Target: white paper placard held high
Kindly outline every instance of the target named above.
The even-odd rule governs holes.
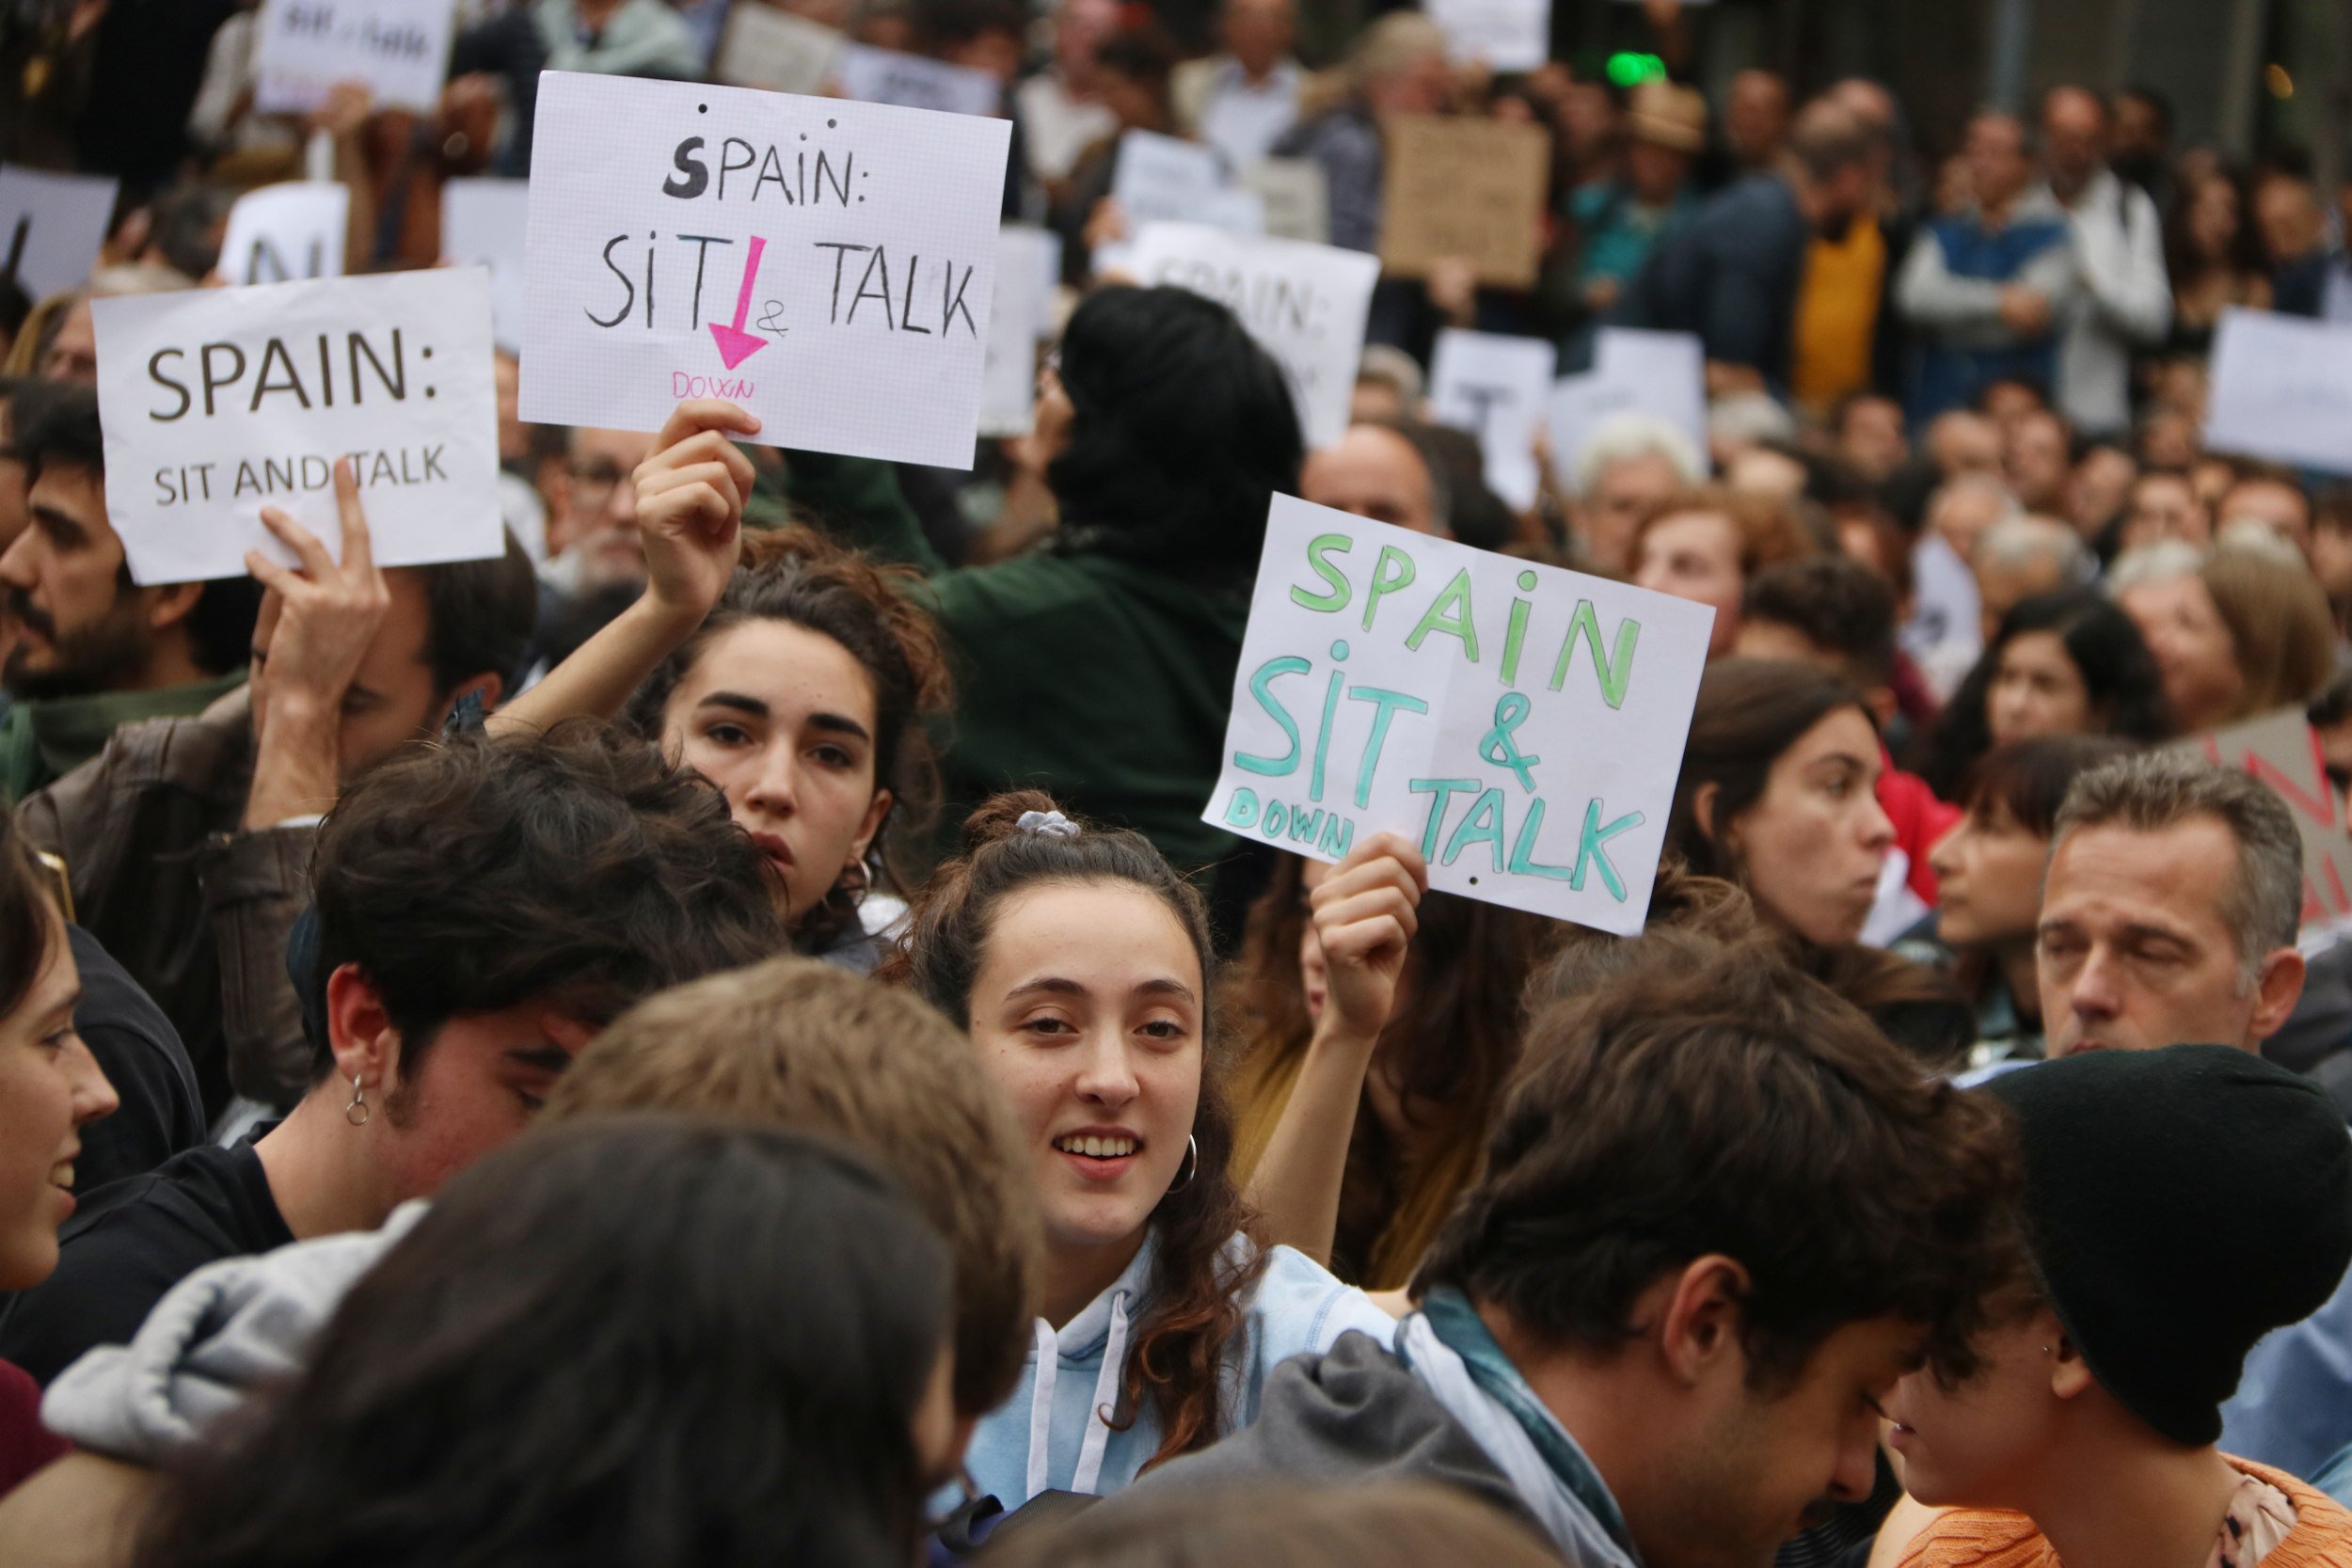
[[[1571,481],[1588,439],[1598,425],[1619,413],[1643,413],[1663,420],[1684,433],[1700,454],[1708,451],[1703,346],[1695,335],[1603,327],[1597,340],[1594,371],[1555,381],[1546,410],[1556,473]]]
[[[1120,136],[1111,197],[1119,202],[1131,234],[1156,221],[1203,222],[1221,193],[1229,189],[1228,174],[1218,154],[1207,145],[1132,128]]]
[[[260,187],[239,198],[230,211],[218,265],[222,276],[232,284],[270,283],[342,276],[344,267],[350,189],[339,182],[294,182]]]
[[[1241,184],[1260,198],[1264,232],[1273,237],[1322,245],[1328,240],[1328,183],[1320,165],[1304,158],[1266,158],[1242,170]]]
[[[1422,846],[1433,888],[1626,935],[1643,927],[1711,629],[1713,610],[1621,583],[1510,559],[1277,495],[1237,673],[1219,779],[1202,820],[1327,863],[1376,832],[1392,831]]]
[[[1026,436],[1033,428],[1039,345],[1051,332],[1050,323],[1040,319],[1051,296],[1034,287],[1045,231],[1024,226],[1005,225],[1000,234],[998,266],[982,388],[978,430],[983,436]]]
[[[35,302],[80,286],[88,279],[106,236],[119,184],[113,178],[51,173],[0,165],[0,276],[14,277]]]
[[[460,265],[481,265],[489,269],[495,339],[501,347],[516,349],[521,341],[529,192],[526,181],[501,179],[452,179],[442,186],[442,256]]]
[[[2208,449],[2339,473],[2352,473],[2352,326],[2232,307],[2221,314],[2213,349],[2205,439]]]
[[[264,0],[256,26],[256,108],[262,113],[306,113],[322,105],[335,84],[351,79],[367,84],[378,107],[430,111],[437,107],[449,60],[456,0]]]
[[[1002,101],[1002,88],[996,78],[984,71],[898,52],[849,43],[840,52],[834,63],[834,74],[845,97],[861,102],[981,117],[995,116]]]
[[[997,119],[716,87],[550,71],[541,79],[532,184],[520,411],[529,421],[655,431],[687,397],[732,398],[762,420],[761,443],[957,468],[971,467],[993,282],[1009,123]]]
[[[1447,34],[1450,54],[1457,60],[1480,60],[1495,71],[1526,71],[1543,66],[1549,55],[1550,0],[1429,0],[1426,12]]]
[[[1137,282],[1183,287],[1226,305],[1282,368],[1292,386],[1308,446],[1328,445],[1344,434],[1373,290],[1380,270],[1376,257],[1347,249],[1233,234],[1199,225],[1155,224],[1143,229],[1132,251],[1131,265]]]
[[[497,489],[497,429],[487,274],[479,268],[439,270],[98,300],[93,304],[110,521],[122,539],[134,580],[148,585],[242,575],[247,548],[293,562],[258,519],[262,505],[281,507],[340,555],[340,523],[330,475],[336,458],[353,458],[377,562],[388,566],[489,557],[504,548]]]
[[[1445,329],[1438,334],[1431,371],[1430,400],[1433,415],[1439,422],[1470,432],[1479,437],[1486,483],[1513,508],[1523,510],[1535,504],[1540,480],[1533,448],[1557,364],[1557,352],[1551,342],[1521,337]]]
[[[798,94],[815,93],[822,87],[844,42],[840,32],[757,0],[739,0],[729,11],[714,65],[714,76],[728,84]]]

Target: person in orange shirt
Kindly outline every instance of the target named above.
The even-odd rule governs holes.
[[[2269,1330],[2302,1319],[2328,1300],[2352,1259],[2352,1148],[2341,1115],[2319,1085],[2231,1045],[2179,1045],[2161,1050],[2089,1052],[2004,1074],[1987,1087],[2012,1111],[2026,1175],[2016,1223],[2025,1246],[2014,1282],[1986,1297],[1975,1377],[1956,1386],[1925,1370],[1905,1377],[1884,1405],[1909,1495],[1884,1526],[1871,1562],[1911,1568],[2092,1568],[2105,1564],[2297,1568],[2352,1562],[2352,1514],[2289,1474],[2219,1452],[2220,1405],[2236,1386],[2247,1352]]]

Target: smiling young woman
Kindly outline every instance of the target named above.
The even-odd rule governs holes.
[[[1200,1448],[1254,1418],[1263,1375],[1288,1355],[1323,1349],[1350,1328],[1389,1340],[1394,1324],[1368,1300],[1291,1248],[1262,1246],[1229,1168],[1234,1132],[1210,1008],[1215,966],[1203,900],[1141,835],[1074,823],[1041,793],[998,796],[965,823],[965,854],[942,867],[916,902],[895,974],[969,1031],[983,1065],[1007,1096],[1028,1148],[1046,1233],[1046,1292],[1031,1359],[1012,1398],[979,1422],[966,1463],[977,1488],[1012,1509],[1043,1490],[1117,1493],[1151,1464]]]

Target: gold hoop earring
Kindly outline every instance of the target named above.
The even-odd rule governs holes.
[[[356,1073],[353,1080],[353,1096],[345,1113],[347,1122],[354,1127],[366,1126],[372,1117],[372,1108],[365,1102],[361,1078]]]

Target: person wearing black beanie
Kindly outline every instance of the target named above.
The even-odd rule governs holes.
[[[1984,1089],[2010,1109],[2026,1174],[2016,1224],[2023,1252],[2017,1279],[1989,1301],[1979,1376],[1955,1388],[1922,1371],[1905,1378],[1886,1405],[1910,1498],[1887,1522],[1875,1560],[1914,1568],[2290,1568],[2352,1562],[2352,1514],[2288,1474],[2219,1452],[2220,1413],[2257,1338],[2320,1307],[2352,1264],[2352,1135],[2326,1093],[2310,1081],[2233,1047],[2179,1046],[2159,1050],[2084,1053],[2000,1077]]]

